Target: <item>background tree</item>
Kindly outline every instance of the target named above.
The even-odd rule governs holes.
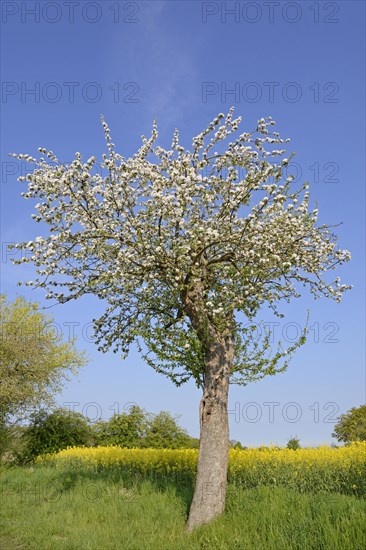
[[[108,421],[100,421],[95,427],[97,441],[99,445],[118,445],[129,448],[142,446],[146,436],[148,421],[144,412],[139,406],[133,406],[128,413],[116,414],[111,417]]]
[[[287,443],[287,447],[288,449],[297,450],[301,448],[300,441],[297,437],[291,437],[288,441]]]
[[[51,453],[56,452],[69,446],[88,446],[92,445],[94,441],[92,428],[89,420],[79,413],[60,408],[53,411],[42,410],[35,412],[30,415],[30,423],[23,436],[26,443],[23,452],[23,460],[28,461],[33,459],[37,456],[46,453]]]
[[[199,438],[191,437],[190,438],[189,442],[188,447],[191,448],[199,449],[200,442]]]
[[[98,445],[118,445],[129,448],[136,447],[173,448],[189,447],[194,446],[194,438],[191,438],[183,428],[179,426],[175,418],[168,411],[162,411],[157,414],[145,413],[139,406],[133,406],[128,413],[118,414],[114,415],[107,421],[101,421],[96,424],[95,429],[96,437]]]
[[[287,350],[279,348],[271,356],[269,334],[260,343],[252,338],[251,322],[265,303],[280,316],[279,303],[300,296],[301,287],[307,287],[314,296],[340,299],[346,287],[325,274],[351,258],[348,251],[339,249],[330,227],[317,224],[318,210],[309,208],[308,183],[294,189],[293,178],[285,173],[290,159],[285,157],[284,140],[273,130],[274,120],[261,118],[253,131],[236,135],[241,118],[234,119],[232,108],[226,118],[221,112],[194,140],[190,152],[180,145],[177,129],[169,151],[155,145],[158,135],[156,123],[149,139],[142,137],[142,146],[131,158],[125,158],[116,152],[107,124],[102,120],[108,151],[103,157],[104,175],[95,170],[96,156],[84,161],[78,152],[70,165],[61,162],[51,150],[39,149],[44,156],[38,160],[29,155],[13,155],[35,164],[34,172],[19,179],[29,181],[25,198],[39,198],[34,219],[49,224],[51,235],[16,245],[32,252],[21,260],[34,263],[40,276],[30,284],[47,290],[47,298],[63,303],[86,294],[93,294],[107,302],[105,313],[94,321],[99,349],[119,351],[126,357],[131,342],[136,341],[143,356],[152,367],[169,377],[179,386],[192,377],[203,392],[200,408],[200,444],[196,485],[188,522],[189,530],[216,517],[225,508],[229,438],[227,410],[229,382],[243,384],[286,370],[288,357],[304,340],[304,335]],[[222,142],[228,138],[232,140],[225,146]]]
[[[334,428],[333,436],[340,442],[349,443],[353,441],[362,441],[366,440],[366,405],[360,405],[362,406],[352,408],[346,413],[340,416],[337,423]]]
[[[0,462],[9,465],[9,464],[19,462],[24,453],[25,443],[24,434],[26,427],[18,423],[13,423],[9,424],[4,422],[0,427]]]
[[[151,417],[148,426],[144,446],[148,447],[163,448],[173,448],[171,449],[186,447],[191,447],[191,439],[186,431],[178,425],[176,420],[168,411],[161,411],[160,413]]]
[[[52,403],[53,395],[58,392],[71,373],[75,374],[80,366],[85,365],[85,354],[76,350],[74,341],[64,343],[56,331],[52,319],[39,311],[37,304],[29,302],[20,297],[10,304],[4,295],[0,295],[0,428],[3,433],[3,442],[6,434],[10,435],[8,424],[11,419],[32,409],[33,407]]]

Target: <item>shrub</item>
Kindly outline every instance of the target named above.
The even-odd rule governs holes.
[[[291,437],[288,442],[287,445],[287,447],[288,449],[297,450],[301,448],[300,444],[300,440],[296,437]]]
[[[106,422],[102,421],[95,426],[96,442],[101,445],[119,445],[126,448],[142,447],[165,448],[177,448],[186,447],[188,448],[193,446],[192,440],[184,429],[179,426],[175,418],[166,411],[162,411],[156,415],[145,413],[139,406],[132,406],[129,413],[124,413],[115,415]]]
[[[146,434],[147,426],[147,420],[144,412],[139,406],[132,406],[129,413],[115,414],[107,421],[101,421],[95,425],[95,432],[96,442],[100,445],[118,445],[129,448],[134,447],[140,447]]]
[[[175,419],[166,411],[161,411],[160,413],[150,418],[146,435],[144,442],[144,447],[157,448],[165,448],[169,449],[186,448],[191,446],[191,439],[186,431],[178,425]]]
[[[25,447],[21,460],[24,462],[29,461],[42,454],[55,452],[73,446],[92,445],[94,442],[92,429],[87,418],[79,413],[63,409],[57,409],[51,412],[45,410],[41,410],[35,413],[30,416],[30,424],[25,431],[24,435],[25,443]]]

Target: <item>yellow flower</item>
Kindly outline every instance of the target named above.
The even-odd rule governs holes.
[[[276,483],[303,490],[319,490],[344,492],[357,491],[359,495],[366,492],[366,442],[358,442],[348,446],[336,448],[326,446],[300,449],[295,451],[285,448],[280,449],[270,447],[258,449],[254,448],[242,450],[230,449],[229,458],[229,481],[236,481],[246,487]],[[181,474],[195,476],[198,454],[198,449],[145,449],[137,448],[129,449],[116,446],[102,446],[100,447],[70,447],[57,453],[38,457],[37,462],[42,463],[52,462],[58,464],[76,462],[80,463],[85,467],[116,467],[127,470],[131,473],[148,474],[177,475]]]

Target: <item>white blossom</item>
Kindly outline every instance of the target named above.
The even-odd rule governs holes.
[[[283,144],[288,141],[272,130],[274,122],[270,117],[259,119],[256,131],[236,134],[241,118],[233,119],[233,107],[226,116],[221,113],[192,140],[192,151],[187,151],[179,142],[179,132],[175,130],[170,150],[157,146],[158,130],[155,121],[150,138],[142,136],[142,145],[132,157],[126,159],[116,152],[107,123],[102,119],[108,153],[102,155],[102,175],[95,173],[96,156],[90,156],[84,164],[80,152],[68,166],[60,162],[51,150],[38,148],[43,155],[38,161],[29,155],[12,155],[35,164],[33,172],[27,176],[28,190],[23,194],[26,199],[37,199],[35,221],[49,224],[51,234],[18,245],[33,252],[14,263],[33,262],[40,277],[27,284],[47,289],[47,299],[65,302],[91,292],[107,303],[106,311],[95,323],[98,342],[104,351],[110,348],[127,353],[131,342],[142,340],[159,361],[152,364],[177,382],[194,376],[197,382],[202,376],[202,327],[210,327],[218,333],[236,329],[238,348],[234,371],[245,380],[272,372],[275,366],[256,353],[257,366],[251,371],[248,356],[248,333],[237,320],[236,314],[241,311],[250,321],[265,303],[279,314],[279,303],[300,296],[300,287],[306,286],[315,297],[323,296],[337,300],[351,287],[329,279],[327,273],[350,259],[350,252],[338,249],[331,227],[316,225],[318,211],[309,207],[308,183],[294,187],[293,176],[284,177],[283,171],[293,155],[283,158],[279,165],[270,161],[271,156],[284,156]]]

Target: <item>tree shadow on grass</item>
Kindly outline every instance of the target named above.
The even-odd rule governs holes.
[[[117,467],[93,469],[80,467],[76,468],[66,466],[62,468],[56,467],[52,473],[51,479],[47,479],[47,483],[52,483],[52,494],[60,496],[72,492],[80,486],[94,486],[96,489],[102,482],[106,489],[113,487],[119,488],[120,494],[124,491],[126,496],[140,494],[143,485],[148,481],[158,493],[174,493],[182,502],[187,516],[188,514],[194,491],[194,480],[191,476],[178,473],[170,474],[157,473],[154,471],[144,474],[136,472],[130,472]]]

